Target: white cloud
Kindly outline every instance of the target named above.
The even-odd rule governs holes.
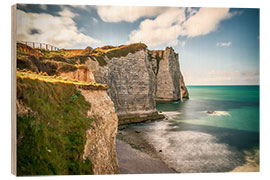
[[[216,30],[220,22],[225,19],[232,17],[232,14],[229,13],[229,8],[200,8],[200,9],[196,14],[192,16],[183,24],[184,32],[182,35],[186,35],[189,37],[195,37],[200,35],[204,35]]]
[[[185,20],[185,10],[182,8],[169,8],[169,9],[155,18],[156,19],[152,20],[147,19],[142,22],[141,22],[140,26],[138,30],[135,30],[130,34],[128,43],[135,42],[142,42],[146,43],[149,47],[157,46],[162,44],[165,43],[168,45],[177,45],[178,41],[177,39],[180,34],[181,34],[182,30],[180,23],[181,22]]]
[[[97,6],[97,11],[101,19],[106,22],[118,22],[122,21],[133,22],[140,18],[141,17],[153,17],[159,14],[168,8],[160,7],[149,7],[129,6],[122,6],[124,7],[118,6]]]
[[[55,46],[61,48],[71,48],[77,46],[84,47],[90,45],[95,45],[101,43],[100,41],[93,38],[82,33],[78,30],[76,25],[72,18],[78,15],[67,9],[63,9],[59,14],[61,16],[53,16],[49,14],[41,13],[42,14],[34,13],[27,13],[18,9],[17,14],[17,40],[26,41],[32,41],[36,42],[47,43]],[[39,33],[31,33],[32,30],[34,30]]]
[[[233,16],[229,11],[229,8],[200,8],[199,10],[190,8],[170,8],[165,11],[160,13],[154,20],[147,19],[141,22],[139,29],[132,31],[129,37],[128,43],[137,42],[142,42],[146,43],[149,47],[153,47],[164,44],[167,45],[174,45],[178,44],[178,36],[186,36],[187,39],[202,35],[205,35],[216,30],[222,20],[227,19]],[[186,18],[185,10],[190,13]],[[181,43],[181,45],[184,46],[186,41]]]
[[[232,45],[232,42],[219,42],[215,45],[217,46],[222,47],[228,47]]]
[[[78,14],[72,12],[68,9],[67,8],[63,8],[63,10],[58,13],[59,15],[65,18],[75,18],[73,17],[78,16]]]

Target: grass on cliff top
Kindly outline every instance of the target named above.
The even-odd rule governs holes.
[[[43,57],[43,55],[39,52],[29,46],[26,45],[21,43],[17,43],[16,46],[17,53],[20,52],[18,53],[25,54],[35,56]]]
[[[87,47],[86,49],[64,49],[53,51],[42,49],[34,49],[23,44],[18,43],[17,46],[17,54],[18,60],[22,60],[28,56],[34,55],[40,59],[38,60],[49,59],[53,61],[65,62],[69,64],[85,64],[85,63],[88,59],[88,57],[93,57],[91,58],[97,60],[100,66],[104,66],[108,64],[107,63],[105,59],[105,55],[106,56],[110,59],[114,57],[122,57],[127,55],[130,53],[134,53],[138,51],[147,49],[146,45],[142,43],[137,43],[126,45],[122,45],[117,47],[109,45],[94,49],[93,51],[91,47]]]
[[[26,54],[21,53],[17,53],[17,67],[21,69],[27,69],[34,72],[45,72],[49,74],[50,75],[57,75],[58,73],[65,72],[72,72],[77,70],[78,69],[82,68],[86,68],[84,64],[82,64],[68,63],[64,61],[60,61],[45,59],[40,59],[37,57],[33,56],[29,56]]]
[[[43,60],[42,63],[47,65],[50,66],[56,65],[57,68],[58,66],[57,71],[58,72],[70,72],[75,71],[80,68],[84,68],[85,66],[86,65],[78,64],[71,64],[64,62],[60,61],[48,60]]]
[[[18,43],[17,46],[17,67],[21,69],[27,69],[34,72],[45,72],[49,74],[50,75],[54,75],[59,73],[60,72],[66,72],[75,71],[83,66],[80,62],[82,63],[81,58],[67,59],[61,54],[62,50],[56,51],[51,51],[39,49],[34,49],[30,47],[23,44]],[[52,54],[54,54],[55,55],[53,57]],[[78,62],[77,64],[75,63]]]
[[[125,56],[129,53],[134,53],[138,51],[144,49],[144,50],[148,47],[145,44],[141,43],[136,43],[128,45],[123,45],[116,47],[108,45],[109,46],[105,46],[98,48],[94,49],[91,55],[98,56],[105,54],[110,59],[114,57],[120,57]]]
[[[78,68],[85,67],[85,65],[79,64],[70,64],[65,62],[50,60],[44,60],[44,62],[49,62],[64,66],[65,65],[66,65]]]
[[[23,102],[25,106],[29,107],[32,110],[26,114],[17,114],[17,175],[21,176],[32,175],[58,175],[93,174],[92,169],[92,164],[89,159],[83,160],[84,147],[86,140],[86,131],[91,128],[90,124],[92,121],[87,115],[87,111],[90,110],[91,106],[85,99],[81,93],[73,84],[53,83],[36,79],[34,80],[30,78],[17,78],[17,100]]]
[[[34,49],[39,52],[46,58],[51,58],[55,56],[68,57],[66,53],[64,52],[66,51],[60,50],[52,50],[54,51],[43,49]]]
[[[35,49],[43,55],[43,59],[48,59],[56,61],[65,62],[69,64],[85,64],[86,61],[89,56],[90,52],[93,51],[89,47],[85,49],[62,49],[54,51],[51,51],[43,49]]]
[[[134,44],[118,46],[119,47],[109,46],[105,46],[98,48],[94,49],[91,54],[91,56],[95,57],[98,61],[101,66],[103,66],[107,64],[104,58],[105,56],[105,55],[110,59],[117,57],[117,58],[125,56],[129,54],[130,53],[134,53],[138,51],[147,49],[147,47],[145,44],[141,43],[134,43]]]
[[[25,70],[17,70],[16,73],[17,79],[27,79],[38,80],[46,82],[55,83],[61,83],[66,84],[77,85],[80,87],[87,89],[107,89],[107,85],[105,84],[94,83],[90,82],[80,81],[73,79],[64,78],[59,76],[48,76],[47,73],[42,72],[40,73],[30,72],[32,71],[27,70],[23,69]]]
[[[65,62],[71,64],[84,64],[87,59],[87,58],[92,51],[92,48],[90,47],[85,48],[87,49],[70,49],[50,50],[33,48],[24,44],[20,43],[17,43],[17,59],[18,59],[22,60],[24,57],[29,56],[34,56],[39,59],[41,60],[46,59],[48,59],[56,61],[60,61]]]

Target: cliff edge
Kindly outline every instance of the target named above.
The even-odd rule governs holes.
[[[115,149],[115,137],[117,132],[118,120],[112,101],[106,93],[107,89],[107,85],[86,82],[54,76],[48,76],[45,72],[35,73],[28,70],[17,70],[17,98],[16,102],[17,106],[17,175],[21,176],[30,175],[42,175],[103,174],[118,174],[119,172]]]

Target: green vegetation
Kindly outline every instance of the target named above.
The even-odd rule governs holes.
[[[67,57],[67,55],[64,50],[58,50],[52,51],[44,49],[36,49],[36,51],[37,51],[43,55],[45,59],[46,58],[48,59],[53,57],[56,56]]]
[[[75,65],[76,63],[81,64],[85,64],[85,63],[88,58],[91,51],[88,46],[88,49],[84,50],[83,49],[79,50],[67,50],[63,49],[55,51],[51,51],[43,49],[37,49],[37,51],[41,53],[44,57],[44,59],[49,59],[55,61],[64,62]]]
[[[88,47],[85,49],[64,49],[53,51],[42,49],[34,49],[30,47],[23,44],[17,43],[17,55],[18,67],[21,69],[28,69],[32,71],[39,72],[41,71],[46,72],[51,75],[55,74],[56,72],[57,65],[64,65],[62,64],[56,64],[50,65],[48,60],[51,60],[51,62],[62,62],[73,65],[80,64],[85,64],[89,57],[90,57],[94,60],[98,61],[99,65],[102,66],[108,65],[105,59],[105,55],[110,59],[114,57],[121,57],[125,56],[129,53],[134,53],[138,51],[147,49],[146,45],[142,43],[136,43],[128,45],[122,45],[117,47],[108,45],[92,50],[92,48]],[[46,60],[46,62],[42,61]],[[45,66],[45,70],[44,67]]]
[[[53,51],[42,49],[34,49],[26,45],[19,43],[17,43],[17,67],[21,69],[26,69],[30,70],[34,72],[46,72],[50,75],[57,75],[58,72],[63,72],[74,71],[81,67],[88,60],[89,54],[92,51],[90,47],[89,47],[84,50],[82,49],[78,50],[74,49],[70,50],[60,49],[62,50]]]
[[[121,57],[125,56],[129,53],[134,53],[138,51],[147,49],[147,46],[144,44],[140,43],[137,43],[133,44],[120,46],[116,48],[111,49],[107,52],[106,53],[106,54],[108,57],[110,59],[114,57]]]
[[[104,66],[107,65],[107,63],[106,60],[104,59],[105,57],[104,54],[98,56],[94,56],[94,58],[97,60],[100,66]],[[92,57],[93,57],[93,56]]]
[[[17,68],[22,69],[27,69],[31,71],[39,73],[40,72],[45,72],[50,75],[56,75],[61,72],[70,72],[75,71],[80,68],[86,68],[84,64],[80,63],[81,64],[76,64],[74,59],[70,59],[66,60],[59,56],[55,57],[51,59],[44,59],[38,56],[30,55],[18,49],[17,52]],[[78,60],[81,62],[83,61]]]
[[[65,62],[50,60],[45,60],[41,62],[44,64],[48,64],[50,67],[50,64],[52,64],[51,67],[52,66],[56,65],[58,68],[58,72],[68,72],[75,71],[80,68],[84,68],[85,66],[86,65],[70,64]]]
[[[91,54],[92,57],[96,57],[95,58],[99,63],[100,66],[103,66],[107,64],[104,58],[105,56],[105,55],[110,59],[114,58],[115,57],[122,57],[127,55],[130,53],[134,53],[138,51],[147,49],[147,47],[145,44],[141,43],[133,43],[135,44],[126,45],[122,45],[118,47],[110,46],[106,46],[99,48],[94,49]]]
[[[101,49],[106,50],[116,48],[115,46],[107,45],[102,47],[101,48]]]
[[[17,173],[19,176],[30,175],[49,175],[88,174],[92,174],[92,164],[89,159],[83,159],[84,147],[86,140],[86,131],[91,128],[90,124],[93,120],[88,117],[87,113],[92,106],[85,99],[81,92],[78,88],[82,89],[103,90],[107,90],[107,85],[89,82],[75,80],[58,76],[60,72],[71,72],[82,68],[86,68],[84,64],[93,50],[89,47],[84,50],[65,50],[51,51],[40,49],[34,49],[28,46],[21,44],[17,44],[17,97],[19,113],[17,115]],[[24,112],[24,108],[29,110]]]
[[[92,120],[87,117],[87,112],[91,107],[74,84],[67,84],[56,82],[42,81],[17,74],[17,100],[23,102],[23,104],[31,109],[31,113],[17,115],[17,173],[19,176],[30,175],[49,175],[88,174],[92,174],[92,165],[89,159],[83,160],[84,147],[86,140],[86,130],[91,128],[90,124]]]
[[[85,89],[107,89],[107,85],[106,84],[102,84],[90,82],[80,81],[73,79],[64,78],[59,76],[48,76],[46,72],[42,72],[38,74],[34,72],[28,71],[30,70],[17,70],[16,72],[17,78],[24,79],[40,80],[41,81],[53,83],[61,83],[66,84],[79,85],[77,86],[82,87]]]
[[[74,56],[69,58],[69,63],[74,64],[77,62],[79,64],[85,64],[85,63],[88,59],[89,55],[85,56],[81,55],[77,55],[79,56]]]
[[[22,60],[26,58],[27,58],[27,54],[22,51],[17,49],[17,60]]]

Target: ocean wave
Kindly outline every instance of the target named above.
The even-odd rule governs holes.
[[[152,144],[157,151],[163,150],[160,154],[163,161],[175,169],[179,172],[189,173],[196,172],[222,172],[231,171],[232,167],[237,167],[243,164],[242,154],[238,151],[236,149],[232,149],[229,145],[223,143],[219,143],[215,136],[210,134],[201,132],[193,131],[176,131],[174,126],[169,125],[167,122],[161,121],[162,122],[157,122],[151,127],[149,133],[146,134],[150,144]]]

